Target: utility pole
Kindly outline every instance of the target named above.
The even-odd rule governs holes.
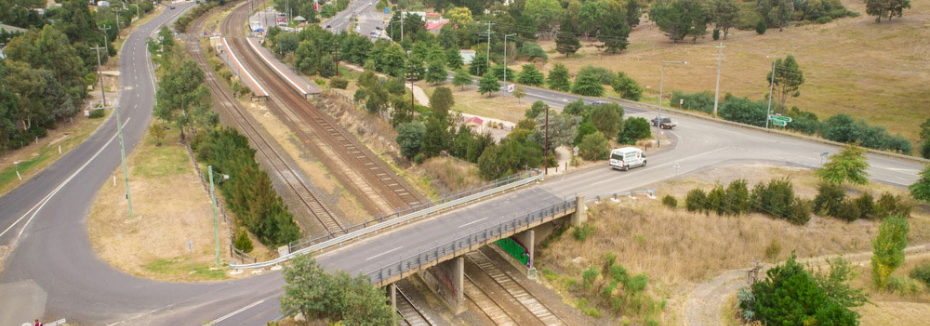
[[[291,18],[290,19],[291,12],[291,8],[289,5],[289,1],[287,0],[285,0],[286,4],[286,14],[288,26],[290,24]]]
[[[128,171],[126,163],[126,159],[124,143],[122,133],[122,121],[119,114],[119,108],[114,106],[114,112],[116,115],[116,121],[121,155],[123,172],[126,188],[126,196],[128,203],[128,209],[131,220],[133,217],[133,210],[132,206],[131,195],[128,178]],[[99,45],[93,48],[97,50],[98,66],[98,79],[100,80],[102,99],[103,106],[106,107],[105,96],[104,97],[102,74],[100,70],[100,55],[99,51],[100,49]]]
[[[716,59],[717,61],[717,74],[715,90],[715,96],[714,109],[713,111],[714,117],[717,117],[717,111],[718,111],[720,78],[721,63],[724,59],[722,53],[722,49],[725,48],[720,41],[720,45],[716,48],[718,49],[718,54]]]
[[[411,110],[415,111],[415,107],[414,88],[414,65],[409,65],[410,69],[410,77],[411,105]]]
[[[504,86],[505,90],[508,90],[507,77],[507,66],[506,62],[507,58],[507,37],[510,36],[515,36],[516,34],[514,33],[512,34],[505,34],[504,37],[504,69],[503,76]]]
[[[339,50],[338,46],[338,42],[335,41],[333,42],[334,46],[334,56],[335,76],[338,77],[339,77],[339,73],[338,56],[338,50]]]
[[[400,12],[401,30],[401,41],[403,41],[404,37],[404,26],[405,16],[403,11]]]
[[[213,176],[212,165],[209,165],[208,167],[210,183],[211,187],[210,191],[211,195],[212,206],[214,218],[214,223],[216,247],[216,266],[220,266],[220,250],[218,230],[218,226],[217,207],[216,203],[215,190]]]
[[[492,33],[491,30],[491,26],[493,25],[489,17],[487,24],[488,25],[487,38],[487,53],[486,57],[487,61],[487,67],[489,72],[490,70],[490,63],[489,61],[490,57],[491,37]],[[480,70],[479,73],[480,75]]]
[[[119,12],[120,8],[118,7],[113,7],[115,11],[116,24],[117,38],[118,39],[120,38],[119,29],[120,26],[119,21]]]
[[[109,43],[108,40],[107,31],[112,28],[108,26],[104,26],[106,27],[97,27],[104,32],[105,42],[105,47],[107,56],[109,55],[108,44]],[[107,65],[108,69],[110,67],[109,62],[109,60],[108,59]]]
[[[664,69],[667,64],[687,64],[687,62],[681,61],[663,61],[661,66],[660,85],[659,102],[658,113],[656,121],[656,126],[657,130],[656,135],[656,143],[657,147],[661,147],[659,138],[661,122],[662,99],[663,95],[664,73]]]
[[[549,118],[549,108],[547,107],[544,109],[546,110],[545,123],[545,139],[544,170],[544,175],[548,175],[548,164],[549,142],[548,128]]]
[[[772,69],[770,81],[770,92],[768,101],[768,105],[766,117],[765,116],[766,122],[766,129],[770,128],[769,127],[769,124],[771,112],[771,107],[773,91],[773,88],[775,76],[774,74],[775,70],[775,59],[773,59],[772,65]],[[765,56],[768,58],[774,58],[774,56]]]

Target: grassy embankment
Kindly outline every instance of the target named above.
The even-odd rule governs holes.
[[[729,270],[751,266],[754,258],[770,262],[784,260],[794,251],[801,257],[871,251],[870,239],[877,233],[878,221],[860,220],[850,223],[827,217],[813,217],[807,225],[799,226],[758,214],[739,216],[721,216],[690,213],[681,208],[674,210],[665,207],[657,200],[636,200],[622,199],[619,204],[609,201],[588,207],[590,223],[594,228],[584,241],[576,240],[571,229],[559,238],[550,240],[546,248],[537,251],[537,264],[548,283],[563,294],[564,299],[577,305],[584,298],[591,300],[591,293],[577,288],[582,281],[582,271],[592,266],[600,268],[608,251],[616,254],[618,263],[626,267],[630,276],[642,273],[648,276],[650,286],[645,290],[659,304],[667,299],[668,306],[652,316],[662,324],[679,324],[678,313],[687,294],[696,284]],[[759,166],[717,168],[679,181],[667,181],[652,186],[662,196],[669,194],[677,197],[682,208],[686,192],[696,187],[710,189],[715,182],[726,183],[736,178],[744,178],[752,185],[758,182],[786,176],[793,180],[796,194],[810,200],[816,195],[817,179],[810,170]],[[918,205],[911,219],[910,245],[914,245],[930,241],[930,207]],[[875,183],[865,186],[848,187],[848,194],[855,196],[868,189],[877,195],[886,190],[895,194],[906,194],[906,190]],[[882,296],[875,300],[883,302],[877,307],[862,307],[866,311],[894,315],[894,304],[885,305]],[[919,309],[930,310],[924,299]],[[609,316],[608,310],[601,306],[601,314]],[[859,279],[871,280],[865,272]]]

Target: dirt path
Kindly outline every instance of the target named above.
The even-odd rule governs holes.
[[[723,306],[726,300],[741,287],[746,285],[746,278],[749,268],[726,271],[709,281],[700,284],[689,293],[685,302],[684,310],[686,325],[694,326],[701,325],[722,325],[726,323],[723,317]],[[803,263],[822,264],[826,258],[841,256],[853,262],[867,261],[871,258],[872,252],[864,252],[855,254],[839,255],[826,255],[798,260]],[[905,251],[908,255],[907,260],[926,256],[930,256],[930,243],[906,247]],[[759,276],[764,276],[765,272],[774,265],[765,264]]]

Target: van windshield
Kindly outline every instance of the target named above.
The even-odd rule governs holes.
[[[622,154],[616,153],[612,153],[611,155],[611,159],[618,160],[622,160],[624,159]]]

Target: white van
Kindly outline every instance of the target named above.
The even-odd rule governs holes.
[[[609,162],[609,166],[613,169],[621,169],[625,171],[634,167],[645,166],[647,163],[646,155],[641,149],[634,147],[622,147],[624,148],[615,149],[611,151]]]

